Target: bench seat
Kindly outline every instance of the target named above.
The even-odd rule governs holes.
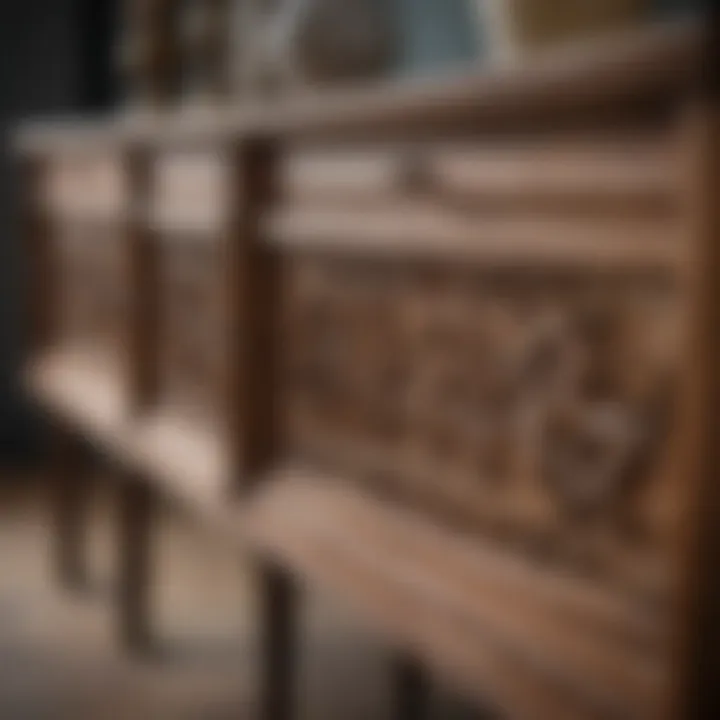
[[[464,536],[412,510],[403,509],[349,483],[299,468],[287,467],[277,471],[252,502],[244,521],[250,541],[312,582],[340,594],[402,646],[409,648],[460,690],[490,702],[514,718],[645,717],[663,682],[663,640],[658,630],[667,624],[603,589],[535,565],[478,539]]]

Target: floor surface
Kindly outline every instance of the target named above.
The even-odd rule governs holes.
[[[116,642],[113,613],[113,581],[114,481],[100,476],[94,483],[88,562],[91,587],[77,594],[57,586],[51,571],[47,487],[34,479],[0,485],[0,720],[88,719],[214,720],[254,718],[258,684],[255,594],[250,560],[230,550],[174,507],[164,508],[157,526],[153,612],[158,653],[141,661],[124,656]],[[300,720],[364,720],[389,718],[388,655],[378,638],[327,599],[306,593],[303,609],[300,695]],[[461,711],[440,697],[433,715],[440,720],[463,717]]]

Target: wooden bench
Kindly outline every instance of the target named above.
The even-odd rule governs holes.
[[[716,403],[717,387],[717,106],[697,82],[703,35],[694,25],[655,29],[542,59],[530,68],[492,72],[432,86],[372,90],[198,115],[168,114],[123,118],[96,130],[98,145],[125,153],[134,198],[125,234],[133,310],[127,314],[129,412],[119,413],[97,365],[58,364],[53,353],[36,353],[29,380],[39,399],[137,476],[133,488],[149,486],[180,499],[226,537],[264,557],[268,638],[266,713],[275,718],[290,713],[293,575],[338,592],[392,644],[461,692],[517,718],[598,718],[711,717],[713,605],[713,566],[717,545]],[[27,132],[22,143],[36,157],[76,149],[86,129],[41,129]],[[143,561],[139,542],[127,541],[125,614],[138,620]],[[132,517],[125,537],[145,538]],[[201,304],[215,290],[226,295],[214,306]],[[208,354],[189,360],[180,347]],[[225,263],[213,264],[212,253],[225,252]]]

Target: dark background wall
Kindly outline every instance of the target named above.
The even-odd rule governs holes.
[[[100,111],[113,103],[116,85],[111,70],[111,52],[116,0],[6,0],[0,3],[0,170],[0,464],[27,459],[37,448],[42,433],[38,423],[24,401],[18,378],[25,344],[24,273],[25,262],[17,214],[17,161],[9,146],[9,136],[22,118]]]

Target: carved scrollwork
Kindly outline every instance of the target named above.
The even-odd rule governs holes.
[[[202,239],[189,239],[184,242],[166,242],[161,251],[159,374],[161,400],[196,417],[203,419],[216,418],[220,410],[224,383],[224,335],[222,325],[222,305],[218,246]]]
[[[318,451],[359,474],[381,476],[410,502],[422,497],[434,513],[453,508],[471,518],[479,531],[501,528],[520,537],[564,537],[569,526],[574,533],[616,532],[620,524],[644,522],[638,499],[653,483],[667,431],[676,350],[673,287],[648,279],[493,277],[474,273],[307,259],[295,261],[288,304],[290,432],[299,453]]]
[[[120,233],[113,227],[89,227],[68,225],[58,236],[58,260],[62,268],[61,278],[60,307],[61,332],[65,340],[75,343],[101,346],[112,353],[121,340],[127,318],[126,267],[122,250]]]

